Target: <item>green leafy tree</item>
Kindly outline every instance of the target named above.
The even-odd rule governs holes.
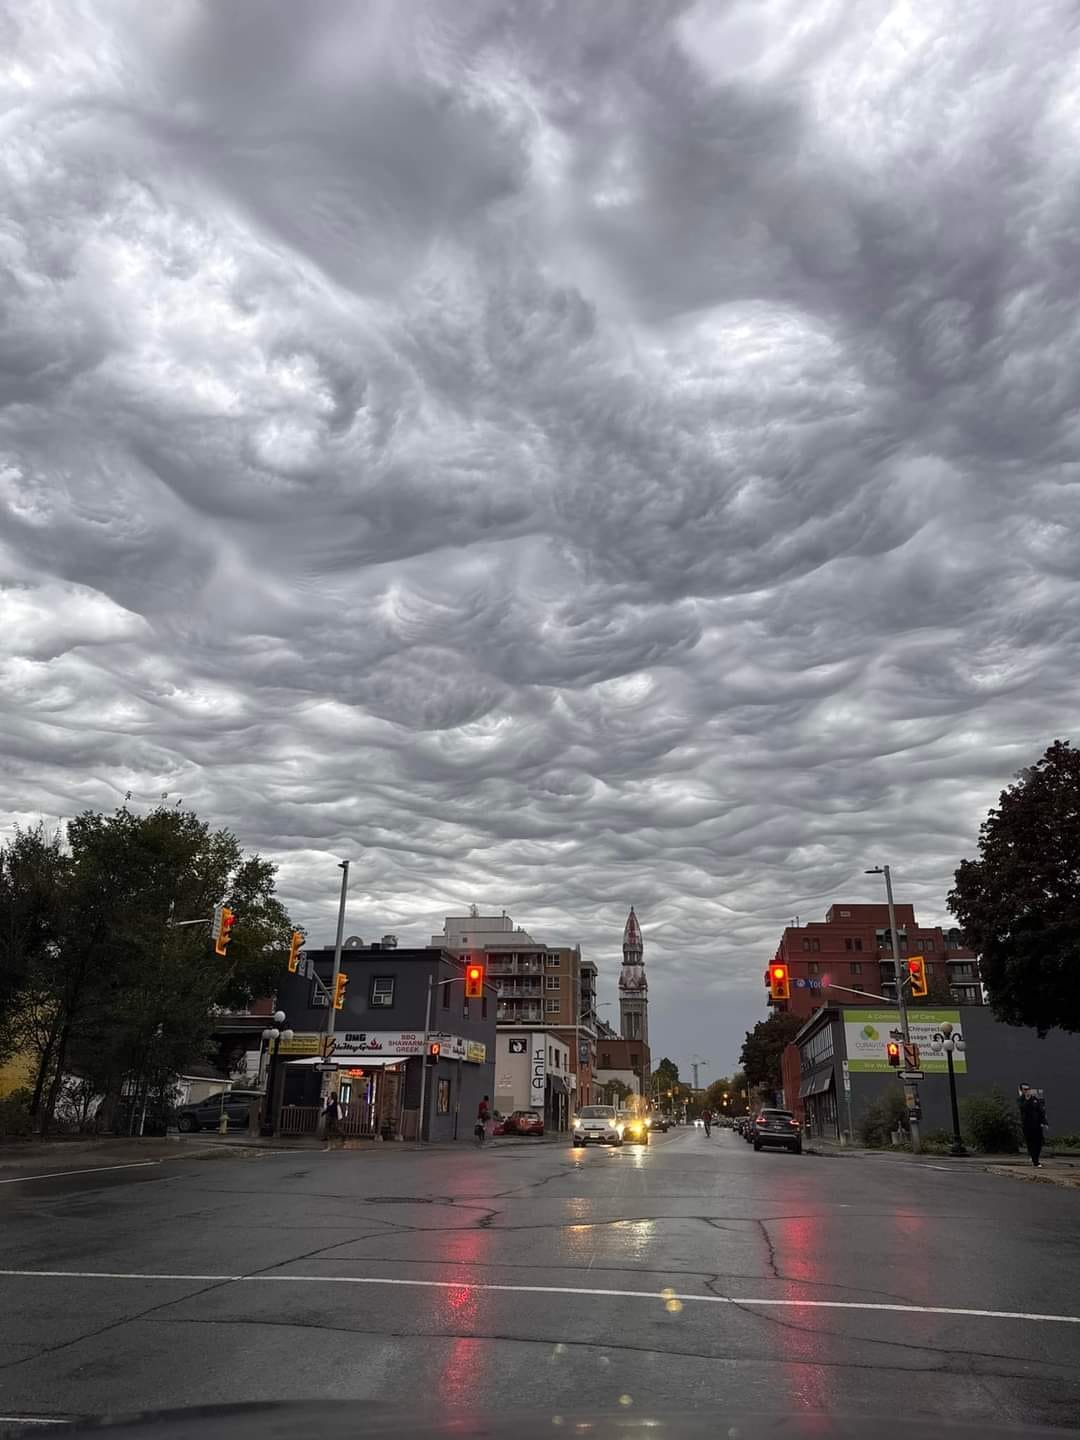
[[[23,1043],[23,1027],[27,1019],[27,1008],[36,979],[56,950],[61,889],[68,867],[57,832],[50,835],[41,824],[29,830],[16,830],[14,837],[0,848],[0,1060]]]
[[[652,1076],[653,1084],[653,1094],[658,1106],[665,1108],[669,1103],[673,1103],[679,1084],[679,1073],[677,1065],[668,1058],[664,1056],[653,1070]],[[672,1102],[668,1100],[668,1091],[672,1092]]]
[[[705,1093],[705,1104],[714,1114],[733,1113],[731,1103],[732,1099],[731,1082],[728,1077],[719,1077],[710,1084]]]
[[[75,1072],[104,1096],[103,1119],[106,1124],[123,1092],[138,1106],[152,1093],[163,1095],[180,1069],[208,1054],[216,1008],[242,1005],[274,989],[292,926],[274,891],[274,867],[258,856],[244,857],[234,836],[226,831],[213,832],[190,811],[162,806],[142,816],[124,806],[111,815],[87,812],[70,821],[60,880],[51,893],[47,942],[30,955],[20,978],[18,1035],[37,1057],[29,1110],[38,1131],[48,1130],[67,1074]],[[207,917],[222,899],[236,912],[237,922],[226,958],[216,957],[209,942],[209,926],[177,923]],[[38,855],[44,886],[52,853]]]
[[[777,1012],[766,1020],[758,1022],[746,1035],[740,1056],[740,1060],[749,1087],[779,1088],[781,1084],[781,1057],[785,1046],[793,1040],[795,1035],[805,1022],[802,1018],[787,1012]]]
[[[971,946],[979,953],[983,979],[995,1017],[1009,1024],[1035,1027],[1042,1037],[1055,1027],[1071,1032],[1080,1031],[1080,754],[1065,741],[1054,741],[1039,761],[1004,791],[980,828],[978,860],[964,860],[955,873],[955,886],[947,899]]]

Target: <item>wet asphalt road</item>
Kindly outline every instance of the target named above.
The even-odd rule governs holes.
[[[1080,1325],[1040,1317],[1080,1315],[1080,1194],[973,1171],[923,1169],[890,1159],[757,1154],[729,1132],[675,1130],[644,1148],[572,1150],[568,1145],[529,1143],[429,1151],[389,1145],[366,1152],[274,1152],[28,1181],[0,1186],[0,1414],[51,1417],[243,1400],[348,1397],[427,1414],[530,1411],[548,1415],[601,1410],[714,1413],[817,1411],[864,1416],[937,1415],[961,1420],[1080,1425]],[[944,1308],[995,1314],[942,1314]]]

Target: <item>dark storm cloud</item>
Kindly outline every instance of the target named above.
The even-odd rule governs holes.
[[[882,0],[703,4],[119,4],[0,2],[3,218],[0,224],[0,490],[7,821],[170,790],[278,858],[293,913],[321,935],[332,911],[333,857],[358,856],[354,929],[425,936],[468,901],[501,908],[549,939],[581,940],[610,977],[629,900],[644,918],[660,1046],[734,1059],[734,1034],[760,1012],[760,972],[782,923],[840,898],[872,898],[863,866],[890,858],[903,896],[939,920],[951,872],[1001,783],[1077,720],[1078,604],[1077,31],[1071,4],[896,6]]]

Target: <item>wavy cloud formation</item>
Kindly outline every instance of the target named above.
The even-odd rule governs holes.
[[[930,8],[820,0],[430,5],[411,0],[141,4],[8,0],[0,8],[0,186],[0,579],[7,822],[171,791],[280,861],[285,898],[319,938],[331,929],[337,856],[357,859],[351,930],[419,939],[469,901],[508,910],[545,938],[582,942],[611,984],[627,904],[644,918],[657,1049],[732,1065],[740,1031],[762,1013],[760,976],[782,922],[842,898],[875,898],[864,865],[891,859],[901,895],[938,920],[953,869],[1002,783],[1077,720],[1080,343],[1075,280],[1080,114],[1074,6],[1051,0],[1014,12],[949,0]]]

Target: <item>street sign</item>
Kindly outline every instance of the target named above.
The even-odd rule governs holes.
[[[318,1073],[325,1074],[336,1073],[340,1066],[335,1062],[329,1062],[323,1061],[315,1067]]]
[[[322,1042],[321,1052],[324,1058],[328,1058],[335,1053],[336,1045],[336,1037],[332,1036],[323,1036]]]
[[[851,1081],[848,1060],[842,1061],[843,1087],[846,1092],[851,1093]]]
[[[910,1071],[903,1070],[899,1072],[899,1078],[903,1081],[917,1081],[924,1079],[924,1072],[920,1070]]]

